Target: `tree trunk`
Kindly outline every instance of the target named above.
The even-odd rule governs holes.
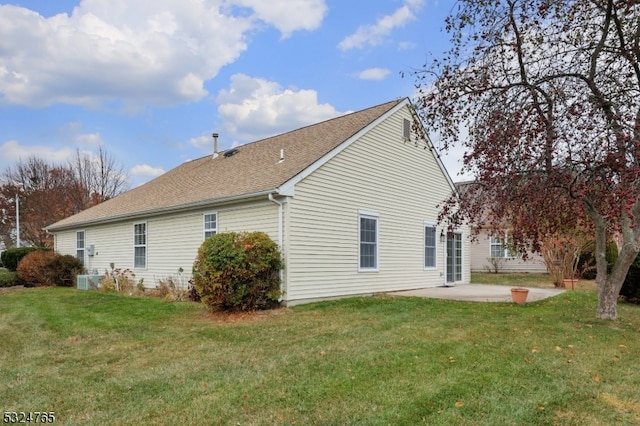
[[[598,283],[598,293],[597,316],[600,319],[617,319],[617,301],[622,283],[618,284],[611,282],[611,276],[609,276],[603,284]]]
[[[583,200],[585,211],[594,222],[596,240],[595,249],[596,264],[597,274],[596,279],[598,296],[597,317],[601,319],[617,319],[617,300],[628,271],[639,252],[637,238],[628,216],[622,216],[621,231],[623,238],[623,243],[617,259],[610,273],[608,271],[608,264],[606,258],[606,247],[608,240],[608,230],[606,220],[593,208],[593,204],[587,200]]]
[[[628,240],[633,238],[633,233],[626,233],[623,226],[623,245],[616,262],[611,272],[607,274],[606,265],[598,265],[598,271],[596,279],[598,294],[598,298],[597,317],[601,319],[613,319],[617,318],[617,301],[621,288],[624,283],[629,269],[638,254],[637,246],[633,242]],[[597,247],[597,256],[604,255],[603,251]],[[595,244],[598,245],[598,238]],[[604,271],[599,270],[604,267]]]

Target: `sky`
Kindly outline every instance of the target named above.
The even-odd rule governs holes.
[[[415,80],[410,73],[421,68],[428,58],[441,55],[447,48],[449,37],[443,30],[445,18],[455,2],[444,0],[30,0],[17,0],[0,4],[0,172],[33,155],[57,163],[66,163],[77,151],[90,153],[102,146],[125,171],[133,188],[187,161],[211,154],[213,147],[211,133],[218,132],[220,151],[399,98],[415,96]],[[442,158],[454,182],[461,166],[459,153],[453,151]]]

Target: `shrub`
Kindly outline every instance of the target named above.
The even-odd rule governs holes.
[[[129,269],[123,269],[117,268],[109,272],[105,272],[105,275],[100,280],[100,290],[107,291],[114,291],[131,295],[135,293],[141,293],[141,292],[136,285],[135,278],[135,274]],[[143,284],[141,280],[139,284]]]
[[[5,269],[0,269],[0,288],[5,287],[11,287],[20,284],[16,272]]]
[[[64,255],[56,254],[46,265],[47,272],[51,283],[56,286],[73,287],[75,286],[77,275],[84,273],[86,271],[81,261],[77,258],[71,255]]]
[[[578,265],[578,269],[582,278],[587,279],[595,279],[597,273],[595,263],[595,258],[594,254],[595,246],[591,246],[589,251],[583,253],[580,257]],[[605,255],[607,262],[607,271],[610,273],[618,257],[618,249],[616,244],[613,240],[607,243]]]
[[[279,273],[282,265],[280,253],[276,244],[264,232],[240,233],[231,232],[217,234],[206,240],[199,249],[197,258],[194,263],[192,283],[197,293],[210,310],[246,311],[271,308],[276,306],[281,295]]]
[[[23,258],[28,254],[35,251],[40,250],[47,250],[49,249],[34,247],[16,247],[5,250],[0,256],[2,263],[4,267],[11,271],[17,271],[18,265]]]
[[[63,255],[49,251],[37,250],[29,253],[22,259],[18,265],[17,272],[18,279],[27,286],[66,286],[70,287],[75,285],[76,276],[85,271],[81,261],[73,256],[69,255]]]
[[[161,297],[170,302],[189,300],[189,291],[183,284],[180,279],[170,276],[158,280],[153,294]]]
[[[627,274],[624,282],[620,291],[620,295],[625,297],[628,300],[636,302],[640,301],[640,253],[631,265]]]
[[[47,265],[55,256],[54,252],[37,250],[29,253],[22,258],[17,267],[17,274],[19,279],[23,282],[25,286],[33,287],[38,286],[46,286],[53,285]]]

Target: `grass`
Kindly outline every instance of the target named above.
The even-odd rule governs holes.
[[[523,274],[503,273],[481,273],[471,273],[471,283],[489,284],[515,286],[530,287],[555,288],[551,280],[549,274],[543,273],[527,273]],[[596,286],[594,280],[585,280],[579,279],[575,285],[576,289],[583,290],[595,290]]]
[[[455,425],[631,425],[640,423],[640,377],[637,360],[640,353],[640,306],[620,304],[618,321],[595,320],[595,294],[584,291],[567,292],[553,298],[521,306],[504,303],[474,303],[401,297],[352,298],[260,313],[225,317],[207,315],[199,305],[61,288],[7,290],[0,292],[0,400],[4,411],[54,411],[60,425],[204,424],[238,425],[402,425],[407,424]]]

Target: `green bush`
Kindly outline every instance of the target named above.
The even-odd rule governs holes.
[[[18,281],[17,273],[6,269],[0,268],[0,288],[7,287],[11,287],[19,284],[19,279]]]
[[[620,295],[631,301],[640,301],[640,253],[634,261],[630,267],[622,287],[620,291]]]
[[[0,256],[2,263],[4,267],[11,271],[17,271],[17,267],[20,261],[25,256],[30,253],[38,250],[42,250],[42,248],[34,247],[16,247],[5,250]]]
[[[230,311],[246,311],[271,308],[277,306],[281,294],[279,272],[282,266],[281,256],[277,245],[264,232],[240,233],[231,232],[217,234],[206,240],[199,249],[197,258],[193,267],[192,283],[201,299],[211,311],[221,310]]]

